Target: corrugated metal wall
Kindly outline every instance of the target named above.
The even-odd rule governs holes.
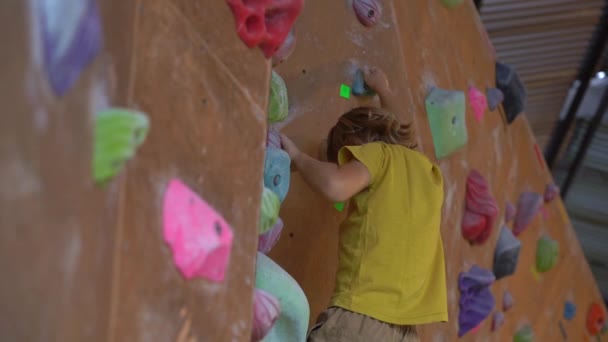
[[[602,0],[484,0],[481,10],[481,17],[495,47],[499,60],[515,67],[528,89],[528,103],[526,112],[533,131],[540,145],[544,146],[548,140],[568,90],[575,78],[580,62],[584,56],[585,50],[600,15],[603,2]]]

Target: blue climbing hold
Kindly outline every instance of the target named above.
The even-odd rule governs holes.
[[[572,320],[575,316],[576,312],[576,305],[573,303],[569,301],[566,301],[564,307],[564,319],[568,320],[568,321]]]
[[[285,198],[289,189],[290,181],[290,158],[288,154],[281,149],[269,146],[266,150],[266,154],[264,170],[264,185],[276,194],[282,202]]]
[[[356,96],[372,96],[376,94],[372,89],[368,87],[364,80],[364,74],[362,70],[358,69],[355,74],[353,79],[352,88],[352,93]]]

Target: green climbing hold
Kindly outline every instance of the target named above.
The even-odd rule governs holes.
[[[343,84],[341,84],[340,89],[340,97],[347,99],[351,98],[350,97],[351,92],[351,88],[347,85]]]
[[[135,151],[144,141],[147,135],[149,128],[149,120],[145,114],[128,109],[112,108],[96,114],[95,119],[92,169],[95,182],[102,183],[108,180],[117,174],[123,166],[123,164],[135,155]]]
[[[272,72],[269,98],[268,111],[268,123],[274,123],[282,121],[288,116],[288,104],[287,89],[284,81],[279,74],[273,70]]]
[[[336,202],[335,204],[334,202],[334,207],[337,211],[342,212],[344,210],[345,206],[345,202]]]
[[[271,190],[265,187],[264,187],[262,195],[262,199],[260,207],[259,230],[260,235],[265,233],[271,229],[277,220],[280,208],[280,201],[278,196]]]
[[[532,330],[530,326],[527,325],[517,331],[518,332],[514,335],[513,342],[533,342],[534,340],[534,335]]]
[[[449,155],[466,144],[468,139],[465,117],[466,108],[465,103],[465,94],[461,91],[451,91],[435,87],[431,91],[427,97],[425,103],[435,149],[435,155],[439,160]]]
[[[444,4],[443,5],[449,8],[454,8],[458,6],[463,3],[463,0],[442,0],[440,1]]]
[[[539,273],[543,273],[550,270],[556,265],[559,253],[559,243],[552,239],[547,236],[543,236],[543,237],[539,239],[537,244],[536,263],[536,267]]]

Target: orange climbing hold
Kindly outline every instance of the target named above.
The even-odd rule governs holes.
[[[297,17],[301,11],[303,6],[304,0],[227,0],[235,18],[237,33],[242,41],[250,48],[258,46],[263,52],[266,58],[272,57],[282,44],[287,37]]]

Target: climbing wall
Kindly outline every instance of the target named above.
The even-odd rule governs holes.
[[[0,4],[0,39],[11,48],[4,50],[0,70],[2,77],[0,96],[5,109],[0,117],[0,247],[0,340],[13,341],[193,341],[246,341],[250,340],[258,211],[260,201],[270,65],[258,51],[247,49],[236,36],[230,8],[223,2],[152,0],[115,0],[77,2],[52,0],[5,1]],[[223,281],[196,278],[186,281],[174,263],[172,253],[163,236],[163,212],[166,189],[171,179],[178,179],[214,210],[208,217],[223,216],[233,233],[231,253]],[[100,112],[113,106],[142,112],[149,121],[149,132],[144,142],[124,164],[110,159],[110,167],[123,166],[105,182],[94,182],[92,167],[96,121]],[[47,49],[60,50],[62,38],[75,47],[66,68],[61,62],[53,69],[44,58]],[[101,28],[69,30],[82,21],[79,15],[96,6]],[[45,13],[52,34],[60,35],[50,44],[42,34],[40,13]],[[74,82],[60,78],[68,73]],[[96,21],[87,16],[85,25]]]
[[[401,120],[414,121],[421,151],[435,161],[435,152],[425,106],[425,98],[433,87],[466,92],[471,85],[481,90],[495,86],[495,55],[473,5],[469,0],[450,10],[437,0],[398,1],[382,0],[382,16],[373,28],[365,28],[356,20],[350,1],[308,1],[296,24],[297,44],[294,54],[276,69],[286,82],[289,93],[290,116],[277,126],[309,154],[317,156],[319,143],[341,114],[357,105],[376,104],[375,100],[340,97],[340,84],[350,84],[357,67],[375,64],[386,71],[390,82],[404,109]],[[476,265],[492,271],[496,242],[504,219],[506,200],[516,204],[521,192],[530,191],[542,194],[551,179],[550,173],[539,156],[525,116],[520,116],[511,125],[506,122],[503,108],[486,112],[479,122],[474,119],[472,108],[467,103],[466,120],[469,142],[461,149],[438,162],[445,176],[445,194],[441,229],[446,255],[446,269],[448,278],[449,322],[423,326],[420,330],[423,341],[451,341],[457,339],[459,307],[458,275]],[[603,302],[560,199],[543,204],[525,231],[518,236],[522,245],[516,272],[495,282],[490,288],[496,301],[495,311],[501,311],[504,291],[510,291],[514,300],[513,308],[505,313],[504,325],[495,332],[491,332],[491,316],[482,323],[478,331],[464,334],[463,341],[511,340],[515,332],[529,324],[539,341],[559,341],[563,335],[574,341],[588,340],[586,325],[587,313],[593,302]],[[311,191],[298,174],[293,174],[290,191],[280,211],[285,224],[281,239],[269,255],[295,277],[305,291],[311,306],[311,323],[327,305],[331,294],[337,261],[338,226],[345,214],[336,211],[331,203]],[[471,170],[478,170],[488,182],[500,210],[486,243],[472,246],[461,236],[461,223],[465,205],[466,178]],[[556,267],[540,275],[536,269],[537,239],[547,234],[560,244]],[[579,308],[571,321],[563,319],[565,301],[573,302]]]

